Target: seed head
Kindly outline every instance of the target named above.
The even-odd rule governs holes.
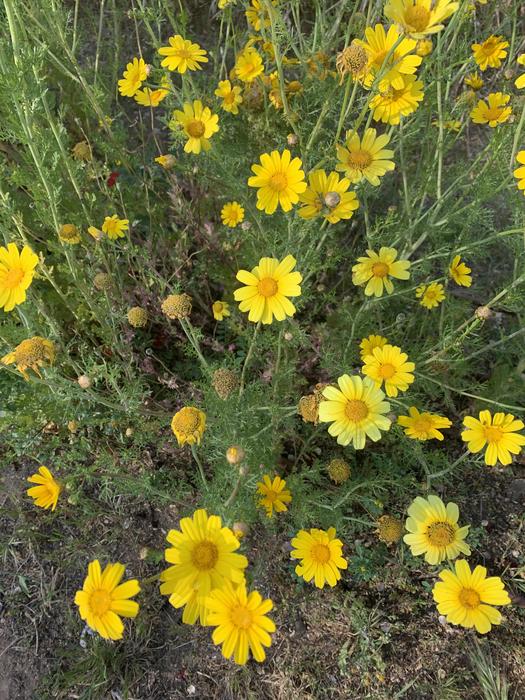
[[[93,280],[93,284],[95,288],[99,291],[108,291],[112,286],[113,281],[111,275],[106,273],[100,272],[95,275]]]
[[[131,326],[136,328],[140,328],[145,327],[148,321],[148,314],[146,310],[141,307],[136,306],[129,309],[127,315],[128,321]]]
[[[213,373],[212,380],[212,385],[218,395],[222,400],[226,400],[239,386],[239,379],[237,373],[225,368],[220,368]]]
[[[352,42],[347,48],[337,54],[336,61],[336,67],[342,81],[347,74],[351,74],[353,78],[362,77],[368,65],[368,56],[364,48],[356,42]]]
[[[335,483],[339,485],[345,482],[349,479],[351,472],[350,467],[346,461],[342,459],[336,458],[331,460],[328,466],[328,473],[331,480]]]
[[[190,296],[184,293],[180,294],[170,295],[163,301],[161,307],[162,311],[169,319],[174,320],[179,319],[179,320],[188,318],[191,313],[192,307],[192,300]]]
[[[398,542],[401,538],[403,526],[401,520],[389,515],[382,515],[377,522],[377,535],[380,540],[388,544],[392,544]]]

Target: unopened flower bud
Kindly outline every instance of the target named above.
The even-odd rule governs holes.
[[[328,208],[332,209],[338,206],[341,200],[340,196],[337,192],[329,191],[324,198],[324,202]]]
[[[235,522],[232,526],[232,530],[234,534],[237,538],[239,540],[246,536],[249,531],[249,527],[246,523],[242,522]]]
[[[298,141],[298,137],[296,134],[292,133],[287,135],[287,141],[288,145],[292,147],[297,145]]]
[[[77,381],[79,385],[82,389],[89,389],[91,386],[91,382],[90,378],[86,375],[82,375],[78,377]]]
[[[227,461],[232,465],[239,464],[243,460],[245,456],[245,452],[243,448],[239,446],[232,446],[227,449],[226,456]]]
[[[486,320],[490,319],[493,315],[493,313],[491,309],[487,306],[479,306],[475,311],[475,316],[480,320]]]

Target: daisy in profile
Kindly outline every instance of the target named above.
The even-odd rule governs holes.
[[[208,611],[206,625],[215,627],[212,636],[213,643],[220,646],[223,656],[228,659],[232,657],[237,665],[245,665],[249,659],[250,653],[256,661],[263,662],[266,657],[264,647],[271,647],[271,635],[275,630],[275,623],[266,615],[274,608],[271,599],[265,599],[256,591],[248,592],[243,582],[234,588],[231,584],[227,583],[222,588],[213,590],[206,598],[206,604]]]
[[[460,527],[458,524],[459,514],[458,506],[450,501],[446,506],[440,498],[434,495],[429,495],[427,499],[416,497],[408,509],[408,517],[405,525],[408,532],[403,539],[409,546],[414,556],[425,555],[425,560],[432,565],[438,564],[445,559],[454,559],[462,553],[468,556],[471,548],[464,541],[468,533],[469,526]]]
[[[368,106],[373,111],[373,120],[393,125],[398,125],[402,116],[407,116],[416,111],[420,102],[424,99],[423,87],[423,83],[413,75],[407,75],[402,78],[403,82],[402,86],[398,88],[394,88],[390,86],[380,89],[379,93],[373,97]]]
[[[481,89],[484,85],[484,81],[477,71],[466,76],[464,81],[466,85],[470,87],[472,90],[477,91]]]
[[[264,3],[264,0],[251,0],[250,6],[248,8],[245,13],[248,22],[256,32],[260,32],[262,28],[269,28],[271,23],[267,8]],[[278,0],[271,0],[272,5],[276,6]]]
[[[244,220],[245,209],[237,202],[233,201],[225,204],[221,211],[221,219],[223,224],[231,228],[234,228]]]
[[[297,271],[292,271],[296,263],[295,257],[288,255],[281,261],[275,258],[261,258],[258,265],[250,272],[246,270],[239,270],[236,277],[244,286],[234,291],[234,299],[240,302],[239,307],[240,311],[249,313],[248,320],[256,323],[260,321],[264,324],[271,324],[274,318],[278,321],[282,321],[288,316],[294,316],[296,309],[288,297],[297,297],[301,295],[301,287],[302,275]]]
[[[139,593],[141,589],[137,580],[129,580],[121,584],[120,582],[125,572],[125,565],[118,563],[108,564],[102,572],[99,560],[93,560],[88,566],[88,574],[84,582],[82,590],[75,592],[75,603],[79,608],[80,617],[92,629],[105,639],[120,640],[123,636],[124,627],[121,617],[135,618],[139,610],[139,604],[129,599]]]
[[[464,559],[456,561],[454,572],[447,569],[440,572],[439,576],[441,580],[434,585],[433,596],[440,614],[446,616],[447,622],[467,628],[475,628],[478,633],[485,634],[491,630],[492,626],[500,624],[502,620],[501,613],[492,606],[507,605],[512,603],[500,577],[487,577],[487,568],[478,565],[472,572],[468,563]]]
[[[30,380],[27,370],[31,370],[41,378],[40,368],[51,365],[55,357],[55,347],[52,341],[43,338],[39,336],[35,336],[24,340],[11,352],[0,359],[0,362],[5,365],[14,364],[26,381]]]
[[[14,243],[8,243],[7,248],[0,245],[0,308],[7,312],[11,311],[16,306],[25,302],[26,298],[26,292],[33,280],[35,273],[35,269],[39,261],[38,257],[30,247],[24,245],[20,252]]]
[[[403,88],[405,76],[414,75],[418,67],[422,63],[422,58],[414,53],[417,42],[410,38],[401,38],[399,30],[395,25],[390,26],[387,32],[382,24],[376,24],[374,28],[368,26],[365,30],[365,40],[355,40],[356,44],[364,48],[368,56],[368,72],[364,79],[365,86],[370,87],[379,72],[384,71],[379,83],[379,89],[385,89],[390,86],[396,89]],[[385,58],[389,53],[388,66],[384,67]],[[392,50],[397,43],[396,49]]]
[[[376,347],[371,355],[365,356],[362,370],[363,374],[369,377],[374,381],[377,388],[380,388],[384,381],[384,386],[387,396],[392,397],[397,397],[399,391],[406,391],[415,378],[412,373],[415,368],[415,363],[407,361],[408,357],[406,353],[403,353],[399,347],[387,344],[382,347]]]
[[[143,81],[148,77],[148,69],[147,65],[142,58],[135,58],[131,62],[127,64],[126,69],[123,74],[123,78],[118,81],[118,87],[120,94],[124,96],[133,97],[140,88]]]
[[[347,569],[348,563],[342,555],[343,542],[336,538],[336,529],[332,527],[325,531],[314,528],[307,531],[301,529],[291,541],[293,549],[290,556],[301,561],[295,568],[296,574],[308,582],[313,580],[316,587],[322,589],[327,584],[333,588],[341,578],[340,570]]]
[[[360,343],[360,355],[362,360],[369,355],[373,355],[375,348],[381,348],[385,346],[388,342],[387,338],[379,335],[371,335],[362,339]]]
[[[501,412],[495,413],[493,417],[489,410],[479,411],[479,419],[469,416],[464,417],[463,423],[466,429],[461,434],[462,440],[467,443],[468,450],[472,453],[478,453],[486,447],[484,458],[487,465],[495,466],[498,462],[505,466],[511,463],[513,454],[518,455],[525,444],[525,435],[518,433],[525,427],[523,422],[512,415]]]
[[[292,500],[292,496],[290,492],[286,487],[286,481],[282,479],[278,476],[274,476],[273,481],[267,473],[263,478],[263,482],[257,482],[257,493],[262,496],[258,502],[261,507],[265,508],[267,517],[272,518],[274,513],[284,512],[288,510],[288,505]]]
[[[27,495],[33,499],[36,506],[46,509],[50,509],[55,512],[59,496],[62,490],[61,485],[57,482],[48,468],[44,466],[40,466],[37,473],[33,474],[27,478],[28,483],[37,484],[26,490]]]
[[[264,72],[264,67],[261,55],[258,52],[254,47],[246,47],[237,57],[234,69],[234,73],[237,78],[243,82],[250,83],[253,81]]]
[[[433,282],[427,285],[421,285],[415,290],[416,298],[420,299],[420,305],[421,305],[429,310],[438,307],[445,297],[444,287],[441,283]]]
[[[367,436],[375,442],[381,439],[381,431],[389,431],[392,422],[385,416],[390,410],[390,404],[384,400],[386,395],[379,389],[375,387],[375,383],[367,377],[349,376],[345,374],[338,378],[339,389],[332,386],[326,387],[323,391],[324,400],[319,404],[319,421],[331,423],[328,429],[329,434],[337,438],[338,444],[345,446],[352,444],[355,449],[364,449]]]
[[[206,415],[200,410],[194,407],[182,407],[173,417],[171,423],[172,430],[177,439],[178,445],[182,446],[185,444],[193,445],[194,444],[200,444],[206,425]]]
[[[439,32],[444,28],[443,22],[455,13],[460,3],[449,0],[439,0],[431,3],[426,0],[390,0],[385,4],[384,13],[386,17],[400,26],[406,34],[416,39],[421,39],[427,35]]]
[[[80,231],[76,225],[72,224],[63,224],[58,231],[58,236],[61,242],[73,245],[80,243],[81,239]]]
[[[394,286],[390,278],[405,280],[409,279],[410,260],[397,260],[397,250],[393,248],[381,247],[378,253],[368,248],[366,256],[359,257],[356,264],[352,267],[352,282],[358,287],[366,284],[364,292],[366,296],[382,296],[385,291],[389,294],[393,293]]]
[[[415,440],[426,441],[432,439],[436,439],[442,441],[444,437],[441,430],[451,427],[452,423],[448,418],[436,414],[425,412],[420,412],[415,406],[409,407],[409,416],[398,416],[397,423],[405,428],[404,433],[410,438]]]
[[[183,111],[175,110],[173,114],[175,123],[181,126],[188,139],[184,146],[184,152],[189,153],[200,154],[202,150],[207,151],[212,147],[209,140],[219,130],[218,119],[218,115],[213,114],[209,108],[203,106],[201,100],[194,100],[192,104],[184,102]],[[170,128],[173,128],[173,122],[170,122]]]
[[[119,219],[117,215],[113,215],[110,217],[106,216],[102,225],[102,232],[107,234],[107,235],[110,240],[114,240],[125,237],[125,233],[129,228],[129,219]]]
[[[135,101],[142,106],[155,108],[166,98],[169,93],[169,85],[166,79],[161,80],[161,87],[154,89],[146,87],[143,89],[136,92],[134,96]]]
[[[239,106],[243,101],[241,93],[241,88],[238,86],[232,86],[230,80],[224,80],[219,82],[218,86],[214,93],[218,97],[222,98],[222,109],[235,115],[239,113]]]
[[[499,92],[489,94],[486,102],[483,100],[479,100],[477,106],[471,111],[470,115],[473,122],[479,124],[487,124],[493,128],[507,121],[512,113],[512,107],[508,104],[510,100],[510,95]]]
[[[299,216],[306,219],[312,219],[321,214],[325,220],[333,225],[343,219],[347,220],[351,218],[359,206],[359,202],[354,191],[348,191],[351,183],[347,178],[340,179],[336,172],[331,172],[328,176],[324,170],[314,170],[308,175],[309,184],[307,188],[299,197],[299,201],[302,205],[298,212]]]
[[[367,128],[361,139],[356,131],[347,131],[345,145],[336,144],[338,162],[336,166],[336,170],[343,172],[350,182],[357,183],[365,179],[374,186],[379,186],[380,178],[388,171],[394,170],[395,164],[391,159],[395,153],[391,150],[385,148],[391,139],[388,134],[377,135],[376,129]]]
[[[474,58],[481,71],[484,71],[488,68],[498,68],[502,65],[502,60],[506,58],[507,54],[506,48],[510,45],[502,36],[490,35],[483,43],[479,44],[475,43],[471,46]]]
[[[161,61],[161,66],[166,68],[170,71],[176,71],[182,75],[187,71],[202,70],[201,63],[207,63],[208,59],[205,51],[197,44],[193,43],[180,35],[176,35],[169,38],[169,46],[158,49],[160,55],[166,57]]]
[[[470,287],[472,283],[471,270],[461,259],[460,255],[456,255],[453,260],[449,268],[449,275],[458,286]]]
[[[215,320],[220,321],[224,320],[224,318],[230,316],[229,306],[228,302],[222,301],[215,301],[212,305],[212,312]]]
[[[307,188],[302,167],[302,161],[297,157],[292,158],[289,150],[285,149],[282,154],[275,150],[269,154],[265,153],[260,156],[260,164],[253,164],[251,168],[254,174],[248,180],[248,186],[257,188],[257,209],[261,210],[270,215],[280,206],[284,212],[290,211],[293,205],[299,201],[299,197]]]
[[[164,170],[169,170],[175,166],[176,161],[175,157],[171,154],[162,154],[153,160],[160,165]]]
[[[516,156],[516,160],[521,167],[516,168],[513,172],[514,177],[517,179],[517,186],[522,192],[525,197],[525,150],[520,150]]]

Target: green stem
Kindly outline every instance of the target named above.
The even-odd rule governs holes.
[[[243,395],[245,384],[245,378],[247,369],[254,351],[257,336],[261,326],[261,321],[259,321],[255,327],[251,343],[248,350],[242,370],[241,375],[240,381],[239,396]]]
[[[191,445],[191,451],[194,459],[197,464],[201,478],[204,486],[207,490],[208,485],[201,460],[198,456],[195,445]]]

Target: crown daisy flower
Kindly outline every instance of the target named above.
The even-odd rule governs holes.
[[[194,512],[193,516],[182,518],[179,524],[180,530],[173,529],[168,532],[167,541],[172,546],[165,550],[165,560],[172,565],[163,571],[160,576],[161,583],[160,590],[161,594],[170,596],[170,603],[177,608],[185,606],[186,619],[183,621],[193,625],[199,617],[201,624],[207,624],[206,598],[213,589],[223,589],[228,581],[237,586],[244,583],[244,571],[248,563],[246,557],[236,553],[240,546],[239,541],[228,527],[223,527],[221,519],[218,515],[208,515],[206,510],[201,509]]]
[[[440,430],[450,428],[452,424],[448,418],[435,414],[424,412],[421,413],[415,406],[409,407],[409,416],[398,416],[397,423],[405,428],[404,433],[410,438],[415,440],[426,441],[432,439],[436,439],[441,441],[445,438]]]
[[[366,296],[382,296],[385,290],[390,295],[394,288],[391,278],[406,280],[410,277],[409,269],[411,264],[409,260],[396,260],[398,254],[396,249],[387,247],[381,247],[378,253],[370,249],[366,250],[367,256],[359,257],[357,263],[352,268],[352,280],[354,285],[359,286],[366,285],[364,292]]]
[[[437,605],[438,612],[446,617],[447,622],[467,628],[475,628],[478,633],[484,634],[490,631],[493,625],[501,624],[502,618],[501,613],[492,606],[507,605],[512,603],[500,577],[487,577],[487,568],[478,565],[472,572],[469,565],[464,559],[455,562],[455,572],[445,569],[439,573],[440,581],[435,584],[433,590],[433,597]]]
[[[127,64],[126,69],[123,74],[123,78],[118,81],[118,88],[121,95],[130,97],[134,96],[141,86],[143,81],[146,80],[148,73],[148,69],[147,65],[142,58],[135,57],[131,62]]]
[[[258,52],[254,47],[247,47],[237,56],[234,68],[233,70],[236,77],[243,82],[250,83],[256,78],[264,72],[264,67],[261,55]]]
[[[483,43],[479,44],[475,43],[471,46],[474,58],[481,71],[484,71],[488,68],[499,68],[507,55],[505,50],[510,44],[501,36],[490,35]]]
[[[470,115],[473,122],[479,124],[487,124],[493,128],[507,121],[512,113],[512,106],[507,106],[510,99],[510,95],[499,92],[497,93],[490,93],[487,98],[487,103],[483,100],[479,100],[477,106],[471,111]]]
[[[415,290],[416,298],[420,299],[420,305],[421,305],[429,310],[438,306],[444,300],[445,296],[444,288],[441,283],[433,282],[428,285],[421,285]]]
[[[525,72],[517,77],[514,84],[517,89],[525,89]],[[525,53],[520,54],[516,60],[517,64],[525,66]]]
[[[417,556],[424,554],[426,562],[433,565],[438,564],[445,559],[454,559],[462,553],[468,556],[471,552],[470,548],[464,541],[470,526],[458,527],[459,511],[457,504],[450,502],[445,505],[441,499],[434,495],[429,495],[427,499],[416,497],[408,509],[408,516],[405,526],[409,533],[404,536],[404,542],[409,545],[412,555]]]
[[[391,139],[388,134],[377,135],[377,131],[372,128],[367,128],[361,139],[356,131],[347,131],[345,145],[336,144],[338,162],[336,166],[336,170],[344,173],[351,183],[358,183],[364,178],[374,186],[379,186],[380,178],[388,171],[394,170],[395,164],[391,159],[395,153],[391,150],[385,148]]]
[[[168,38],[169,46],[165,46],[158,49],[160,55],[166,57],[161,61],[161,66],[171,71],[176,71],[182,75],[188,71],[201,70],[202,66],[199,64],[208,62],[206,51],[197,44],[193,43],[180,35],[176,35]]]
[[[200,444],[206,425],[206,415],[200,410],[194,407],[182,407],[173,417],[171,423],[172,430],[177,439],[179,447],[185,444],[193,445],[194,443]]]
[[[183,107],[183,111],[175,110],[174,113],[175,122],[181,126],[188,139],[184,146],[184,152],[198,154],[203,150],[208,151],[211,147],[209,140],[213,135],[219,131],[218,120],[218,115],[213,114],[209,108],[203,106],[201,100],[194,100],[193,105],[189,103],[184,103]],[[170,128],[173,128],[173,122],[170,122]]]
[[[385,58],[400,38],[400,33],[397,27],[393,24],[386,33],[384,26],[380,24],[376,24],[375,28],[369,27],[365,29],[365,40],[355,40],[355,43],[364,48],[368,56],[368,72],[364,80],[365,87],[370,87],[376,76],[384,67]],[[404,77],[415,74],[417,67],[422,63],[422,58],[414,53],[417,43],[414,39],[403,38],[390,56],[386,70],[379,83],[379,88],[384,89],[389,86],[401,90],[404,86]]]
[[[292,255],[288,255],[280,262],[275,258],[261,258],[258,265],[250,272],[246,270],[239,270],[236,276],[238,281],[246,285],[234,291],[234,299],[240,302],[239,307],[240,311],[249,313],[248,320],[256,323],[260,321],[264,324],[272,324],[274,316],[277,321],[282,321],[288,316],[294,316],[296,309],[288,297],[297,297],[301,295],[301,287],[302,275],[297,271],[292,271],[296,264],[296,260]]]
[[[171,320],[183,320],[189,318],[192,310],[192,299],[186,292],[181,294],[169,295],[161,302],[161,311]]]
[[[299,201],[302,205],[298,212],[303,219],[312,219],[321,214],[325,220],[333,225],[343,219],[348,221],[360,205],[356,195],[353,191],[348,192],[351,182],[345,178],[339,179],[337,172],[332,172],[327,176],[325,170],[314,170],[308,175],[309,183],[307,188],[299,197]]]
[[[35,336],[24,340],[11,352],[2,357],[0,361],[3,365],[15,364],[17,369],[23,376],[26,381],[30,379],[26,370],[30,369],[41,378],[40,368],[53,363],[55,356],[55,348],[53,342],[39,336]]]
[[[257,482],[257,493],[263,497],[259,499],[259,506],[264,507],[268,518],[272,518],[275,510],[275,512],[283,512],[288,510],[287,504],[292,501],[292,496],[290,492],[286,487],[286,481],[277,476],[271,479],[269,475],[263,475],[263,482]]]
[[[466,76],[464,81],[466,85],[472,89],[472,90],[476,91],[480,90],[483,86],[484,82],[482,78],[477,71]]]
[[[222,301],[215,301],[212,305],[212,312],[215,320],[220,321],[224,320],[224,318],[230,316],[229,306],[228,302]]]
[[[62,490],[61,485],[57,482],[48,468],[44,466],[40,466],[37,472],[28,477],[26,481],[37,485],[27,489],[26,493],[34,500],[34,505],[46,509],[50,509],[55,512],[59,496]]]
[[[385,4],[384,12],[386,17],[401,27],[405,33],[415,39],[421,39],[427,35],[439,32],[444,28],[443,22],[455,13],[459,7],[459,3],[448,0],[439,0],[431,3],[426,0],[390,0]]]
[[[518,455],[525,444],[525,435],[517,432],[525,427],[523,422],[512,415],[501,412],[495,413],[493,417],[488,409],[479,412],[479,419],[467,415],[462,421],[466,429],[461,434],[462,440],[467,443],[467,447],[470,452],[475,454],[486,448],[484,459],[487,465],[494,466],[499,462],[505,466],[511,463],[512,459],[511,454]]]
[[[143,328],[148,324],[149,316],[147,310],[138,306],[136,306],[129,309],[127,313],[127,319],[130,325],[135,328]]]
[[[348,481],[351,475],[351,469],[349,465],[345,460],[338,458],[334,458],[329,463],[327,467],[327,471],[330,478],[335,484],[340,485]]]
[[[517,180],[517,186],[522,192],[525,197],[525,150],[520,150],[516,156],[516,161],[523,167],[519,167],[513,171],[513,175]]]
[[[376,532],[379,540],[389,545],[395,544],[401,539],[403,527],[401,522],[398,518],[388,515],[383,515],[378,519]]]
[[[242,103],[243,99],[241,93],[241,88],[238,86],[232,86],[230,80],[223,80],[218,83],[218,87],[214,92],[214,94],[222,99],[221,108],[227,112],[237,115],[239,111],[238,105]]]
[[[226,583],[223,588],[213,590],[206,599],[206,604],[208,611],[206,625],[215,627],[212,636],[214,644],[221,646],[222,655],[229,660],[232,656],[236,664],[243,665],[247,663],[250,653],[256,661],[261,662],[265,661],[266,655],[263,647],[271,647],[271,633],[275,632],[275,623],[266,615],[274,608],[271,599],[263,599],[257,591],[247,592],[244,582],[234,588],[230,583]]]
[[[84,582],[82,590],[75,592],[75,603],[79,608],[80,617],[92,629],[105,639],[119,640],[123,637],[124,626],[121,617],[135,618],[139,610],[139,604],[129,599],[139,593],[141,589],[137,580],[133,579],[119,584],[125,572],[125,566],[120,563],[109,563],[102,572],[99,560],[94,560],[88,564],[88,574]]]
[[[14,243],[9,243],[6,247],[0,246],[0,308],[7,312],[11,311],[16,306],[25,302],[26,298],[26,291],[31,285],[39,259],[29,246],[24,246],[20,252]]]
[[[245,209],[237,202],[233,201],[225,204],[221,211],[221,219],[223,224],[231,228],[234,228],[244,220]]]
[[[102,231],[107,234],[110,240],[114,240],[125,237],[125,233],[129,228],[129,219],[121,219],[116,215],[109,216],[111,217],[106,216],[102,225]]]
[[[373,97],[368,106],[373,111],[373,120],[394,125],[398,125],[402,116],[407,116],[416,111],[424,96],[423,89],[423,83],[412,75],[407,75],[402,78],[403,82],[402,86],[398,88],[389,87],[381,88],[379,93]]]
[[[257,188],[257,209],[261,210],[270,215],[274,213],[279,204],[285,213],[290,211],[293,205],[299,201],[299,197],[307,189],[301,160],[297,157],[291,158],[290,150],[286,149],[281,153],[275,150],[269,154],[265,153],[260,156],[260,164],[254,164],[250,167],[255,174],[248,179],[248,186]]]
[[[341,578],[340,570],[347,569],[348,564],[346,559],[342,556],[343,541],[336,539],[336,529],[332,527],[326,531],[314,528],[307,531],[301,529],[291,541],[293,549],[290,556],[301,561],[295,568],[295,573],[309,583],[313,579],[316,587],[322,589],[327,584],[333,588]]]
[[[380,388],[384,381],[384,386],[387,396],[392,397],[397,397],[399,391],[406,391],[415,378],[412,373],[415,368],[415,363],[407,361],[408,357],[406,353],[403,353],[399,347],[387,344],[382,347],[376,347],[371,355],[365,356],[362,371],[364,375],[369,377],[374,381],[377,388]]]
[[[362,339],[360,343],[360,354],[362,361],[367,356],[373,354],[375,348],[381,348],[385,346],[388,342],[386,338],[379,335],[370,335],[367,337]]]
[[[80,232],[77,226],[73,224],[63,224],[60,228],[58,232],[58,236],[61,242],[69,244],[76,244],[80,243],[81,239]]]
[[[248,8],[245,12],[246,17],[248,22],[256,32],[260,32],[262,28],[269,28],[271,23],[268,10],[261,0],[251,0],[250,6]],[[271,0],[272,5],[276,6],[278,0]]]
[[[161,80],[161,88],[153,89],[146,87],[142,90],[137,91],[134,96],[135,101],[142,106],[156,108],[166,98],[169,93],[169,87],[166,79]]]
[[[355,449],[364,449],[366,436],[376,443],[381,437],[381,430],[388,431],[392,422],[385,416],[390,410],[390,404],[384,400],[385,395],[369,377],[362,378],[358,376],[349,376],[345,374],[338,378],[339,389],[331,386],[325,388],[323,392],[324,399],[319,406],[319,421],[332,423],[328,429],[329,434],[336,438],[339,445],[346,446],[351,443]]]
[[[336,68],[340,78],[341,85],[346,74],[350,74],[354,79],[363,79],[366,73],[368,65],[368,55],[364,48],[354,40],[351,44],[338,53],[336,59]]]
[[[472,283],[471,270],[465,263],[461,261],[461,257],[456,254],[449,268],[449,275],[458,286],[470,287]]]

